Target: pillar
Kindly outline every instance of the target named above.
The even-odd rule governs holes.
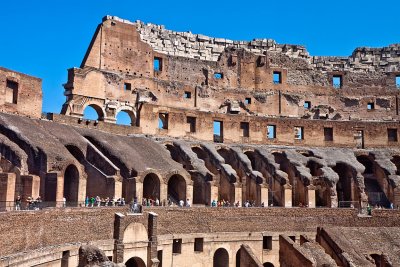
[[[193,185],[189,184],[187,184],[186,189],[186,198],[190,200],[191,204],[193,204]]]
[[[315,208],[316,206],[316,193],[315,186],[311,185],[310,184],[307,188],[307,192],[308,206],[310,208]]]
[[[15,190],[16,176],[14,173],[0,173],[0,210],[10,210],[14,209],[15,194]]]
[[[79,179],[78,192],[78,202],[82,204],[85,202],[86,193],[87,185],[87,179],[85,178],[80,177]]]
[[[56,199],[56,206],[58,207],[62,207],[63,203],[64,193],[64,176],[58,174],[57,177],[57,182]]]
[[[283,187],[284,191],[284,197],[283,201],[284,207],[292,207],[292,188],[290,186],[286,185]]]
[[[241,205],[245,202],[243,201],[242,200],[242,189],[240,185],[236,185],[236,183],[234,188],[235,190],[235,203],[239,201],[239,202]]]
[[[135,195],[137,199],[137,201],[140,205],[142,203],[143,195],[143,183],[138,181],[136,181],[136,185],[135,188],[136,190]]]
[[[269,206],[268,199],[268,187],[265,185],[260,185],[261,189],[261,203],[264,203],[264,207],[268,207]]]
[[[23,186],[23,195],[27,197],[30,196],[34,198],[35,199],[41,194],[39,193],[40,187],[40,177],[35,175],[21,175],[21,178]]]
[[[167,184],[166,184],[162,181],[160,181],[160,197],[161,203],[165,204],[163,205],[168,205],[167,197],[168,193],[167,188]]]
[[[209,202],[210,207],[212,202],[214,200],[218,201],[219,192],[218,191],[218,187],[212,184],[210,184],[210,200],[208,200]]]

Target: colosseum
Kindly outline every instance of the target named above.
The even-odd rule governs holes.
[[[255,39],[251,41],[235,41],[186,32],[169,31],[163,26],[106,16],[98,26],[80,66],[68,69],[68,78],[63,86],[66,99],[59,113],[42,113],[42,96],[41,79],[0,67],[0,234],[0,266],[78,267],[101,266],[195,267],[272,266],[292,267],[331,266],[390,267],[400,266],[400,150],[399,145],[400,43],[381,48],[359,47],[349,57],[323,57],[310,55],[304,46],[277,43],[271,39]],[[118,114],[126,114],[130,125],[116,124]],[[89,108],[96,110],[97,119],[87,119],[83,113]]]

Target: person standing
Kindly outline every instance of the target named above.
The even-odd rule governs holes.
[[[15,210],[17,210],[17,211],[21,210],[21,203],[22,201],[21,196],[18,195],[15,202]]]
[[[186,207],[190,207],[191,205],[189,198],[187,198],[186,203]]]

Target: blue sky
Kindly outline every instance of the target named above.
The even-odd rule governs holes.
[[[43,79],[44,104],[43,111],[59,113],[64,100],[62,84],[67,80],[67,69],[79,66],[97,25],[106,14],[113,15],[133,21],[138,20],[165,25],[168,29],[180,31],[190,31],[216,37],[222,37],[237,40],[250,40],[254,38],[273,38],[279,43],[301,44],[306,46],[311,55],[331,55],[346,56],[351,54],[355,47],[362,46],[378,47],[400,42],[400,24],[399,15],[400,1],[361,1],[357,0],[317,1],[275,1],[224,1],[164,1],[72,0],[67,1],[55,0],[14,0],[1,3],[0,15],[2,23],[0,45],[0,66],[26,73]]]

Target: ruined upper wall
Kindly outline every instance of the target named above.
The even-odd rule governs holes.
[[[42,106],[42,83],[41,79],[11,70],[0,67],[0,112],[5,112],[39,118],[41,116]]]
[[[279,44],[273,39],[255,39],[251,41],[235,41],[223,38],[216,38],[189,32],[178,32],[166,29],[163,25],[159,25],[137,21],[135,23],[112,16],[105,16],[103,20],[112,20],[134,25],[139,33],[141,40],[148,44],[157,52],[173,56],[178,56],[198,59],[210,61],[218,61],[220,54],[228,47],[242,48],[256,54],[275,53],[279,53],[294,58],[302,58],[307,60],[311,68],[325,72],[334,71],[376,71],[393,72],[400,71],[400,44],[393,44],[388,47],[378,48],[359,47],[354,50],[351,56],[347,57],[315,56],[310,56],[305,47],[301,45]]]

